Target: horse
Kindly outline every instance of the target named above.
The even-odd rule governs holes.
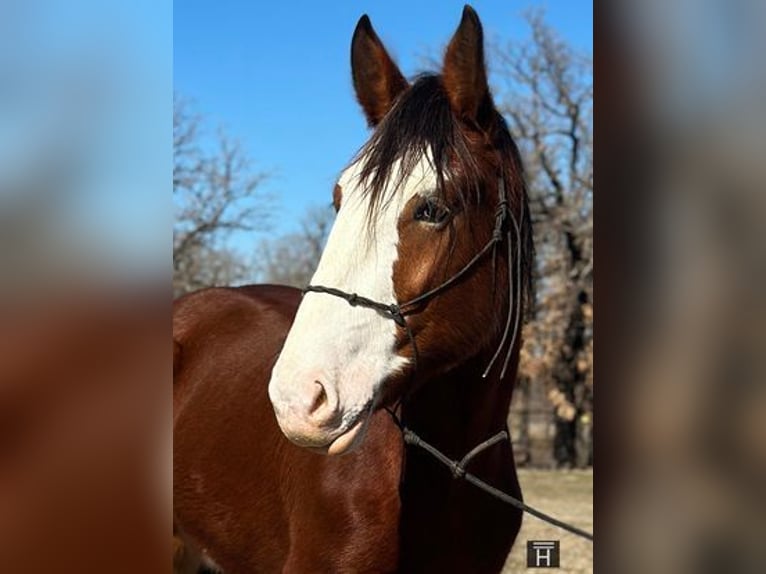
[[[175,572],[194,571],[202,564],[230,574],[258,572],[500,572],[521,525],[521,510],[503,504],[454,476],[426,453],[404,443],[400,425],[405,425],[449,456],[458,458],[506,425],[521,345],[519,326],[531,301],[533,248],[527,196],[520,155],[488,88],[481,22],[468,5],[445,53],[441,71],[405,79],[364,14],[358,22],[350,45],[353,89],[373,133],[340,176],[332,194],[337,216],[310,285],[305,290],[273,285],[211,288],[182,296],[174,302],[174,498]],[[470,460],[471,473],[517,498],[521,496],[510,441],[503,441]]]

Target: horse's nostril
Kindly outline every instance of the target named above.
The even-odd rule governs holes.
[[[338,398],[334,388],[315,379],[312,388],[307,410],[305,413],[312,424],[319,426],[333,426],[338,424]]]
[[[309,414],[313,415],[319,411],[323,410],[323,407],[326,407],[328,403],[327,393],[324,386],[321,382],[315,380],[315,393],[311,405],[309,409]]]

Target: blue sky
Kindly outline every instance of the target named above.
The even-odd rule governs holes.
[[[228,133],[240,140],[259,167],[274,173],[263,189],[276,197],[272,222],[276,234],[293,230],[308,206],[329,202],[337,174],[369,135],[362,115],[353,95],[349,61],[350,39],[360,15],[367,13],[380,37],[407,77],[421,71],[422,55],[440,53],[458,24],[464,2],[448,0],[420,2],[398,0],[345,2],[235,1],[186,0],[174,3],[174,88],[180,95],[192,99],[197,110],[206,116],[211,126],[222,125]],[[548,22],[573,46],[592,53],[592,2],[569,0],[526,2],[473,1],[473,5],[483,22],[486,39],[523,39],[528,33],[521,14],[534,5],[545,8]],[[246,250],[251,237],[235,237],[235,246]]]

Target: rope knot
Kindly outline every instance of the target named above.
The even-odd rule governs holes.
[[[403,327],[406,325],[404,317],[402,313],[401,309],[398,304],[391,304],[388,309],[389,313],[396,324]]]
[[[416,446],[421,446],[422,442],[420,438],[408,428],[399,426],[402,430],[403,438],[405,443]]]
[[[453,462],[450,466],[454,479],[461,479],[465,477],[466,471],[461,464],[457,462]]]
[[[504,219],[507,213],[508,203],[507,199],[501,199],[498,203],[495,214],[496,218],[502,218]]]
[[[501,242],[503,239],[503,225],[508,214],[508,201],[502,198],[499,202],[495,212],[496,222],[492,237],[492,242]]]
[[[347,299],[348,303],[352,306],[357,306],[358,302],[358,294],[354,293],[352,293],[348,295]]]

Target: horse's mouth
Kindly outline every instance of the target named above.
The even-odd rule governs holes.
[[[370,401],[365,407],[361,409],[356,417],[351,423],[344,432],[332,439],[326,446],[315,449],[331,456],[343,454],[352,450],[360,444],[365,434],[366,429],[372,414],[374,401]]]
[[[363,434],[363,430],[369,417],[369,413],[363,412],[361,417],[346,431],[331,442],[327,448],[326,454],[331,455],[336,455],[344,453],[350,450],[356,445]]]

